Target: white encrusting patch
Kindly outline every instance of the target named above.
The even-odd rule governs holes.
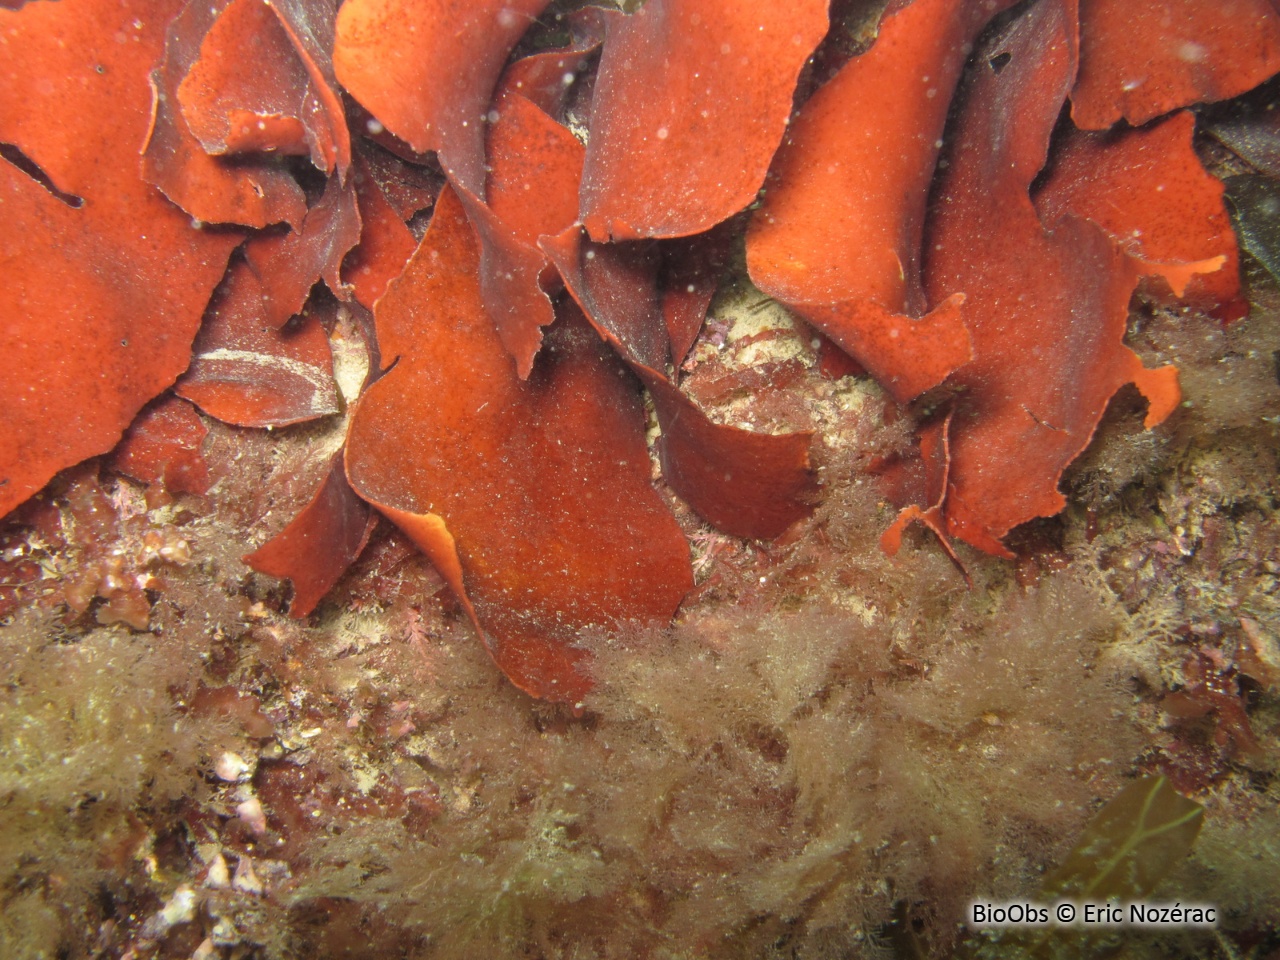
[[[318,369],[300,361],[251,351],[219,348],[199,355],[195,358],[198,363],[222,363],[245,364],[258,369],[271,369],[299,379],[311,386],[310,412],[319,415],[336,412],[334,383],[330,371]]]

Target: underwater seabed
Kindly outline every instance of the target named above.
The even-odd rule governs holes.
[[[1276,785],[1280,537],[1275,356],[1280,294],[1255,274],[1253,316],[1235,325],[1139,309],[1129,339],[1147,363],[1178,362],[1185,406],[1154,433],[1141,430],[1141,399],[1120,394],[1087,456],[1067,476],[1068,512],[1019,532],[1017,564],[963,552],[973,589],[922,531],[890,562],[877,541],[895,514],[866,469],[912,447],[909,426],[868,380],[821,378],[787,317],[738,280],[718,297],[689,372],[689,390],[729,419],[742,376],[785,377],[789,388],[754,406],[759,427],[815,425],[823,504],[780,543],[745,542],[714,532],[667,495],[693,545],[697,583],[674,627],[590,637],[597,685],[582,714],[522,695],[497,671],[431,565],[385,522],[364,557],[308,622],[284,617],[281,583],[247,568],[239,557],[290,519],[322,478],[342,424],[261,432],[210,424],[205,453],[214,483],[208,494],[149,509],[142,488],[91,463],[66,473],[3,529],[5,554],[40,563],[53,590],[88,590],[80,614],[64,595],[11,611],[0,633],[6,681],[0,716],[7,743],[0,778],[0,954],[7,957],[869,957],[982,956],[1268,957],[1280,943],[1280,821]],[[971,938],[962,922],[970,903],[1034,899],[1047,873],[1066,861],[1099,807],[1146,773],[1205,808],[1190,855],[1161,866],[1149,900],[1217,905],[1217,930],[1128,932],[1086,942],[1074,931],[1036,946]],[[149,579],[150,633],[115,622],[94,588],[109,573]]]
[[[1277,134],[1280,15],[1271,5],[1196,5],[1192,39],[1170,45],[1156,3],[966,2],[628,3],[625,18],[564,0],[447,3],[0,1],[0,270],[6,292],[0,367],[0,602],[0,960],[633,960],[911,960],[915,958],[1280,959],[1280,250]],[[1213,928],[970,930],[972,905],[1108,899],[1214,909]],[[1076,56],[1124,94],[1115,116],[1091,114]],[[1127,84],[1148,47],[1161,48],[1174,83]],[[655,75],[664,9],[685,27]],[[942,8],[962,15],[934,38],[919,26]],[[910,515],[955,533],[954,559],[932,533]],[[213,123],[246,110],[259,121],[236,132]],[[643,614],[658,625],[579,629]],[[454,104],[450,81],[484,61]],[[847,164],[851,143],[888,162]],[[1251,314],[1236,290],[1237,237]],[[894,340],[927,329],[923,354]],[[643,136],[621,122],[654,109]]]

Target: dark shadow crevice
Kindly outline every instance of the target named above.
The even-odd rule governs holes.
[[[83,198],[60,190],[53,183],[50,177],[33,161],[14,145],[0,142],[0,158],[6,161],[38,183],[53,196],[70,207],[79,208],[83,205]]]

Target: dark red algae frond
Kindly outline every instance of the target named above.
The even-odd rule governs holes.
[[[521,381],[483,306],[478,279],[479,251],[459,200],[447,189],[437,204],[431,227],[407,268],[378,304],[378,337],[384,360],[396,366],[362,398],[348,440],[347,469],[353,488],[373,504],[421,519],[405,530],[443,569],[459,565],[461,591],[490,653],[516,685],[537,696],[576,704],[589,688],[573,643],[583,626],[628,620],[667,621],[692,582],[684,536],[650,484],[640,399],[620,362],[568,304],[533,376]],[[420,542],[423,528],[434,530],[433,542]]]

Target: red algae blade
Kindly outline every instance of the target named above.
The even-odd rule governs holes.
[[[976,53],[952,152],[939,186],[925,275],[927,291],[935,302],[962,290],[976,357],[949,380],[958,389],[950,443],[949,487],[944,508],[948,532],[987,552],[1008,556],[1001,539],[1015,525],[1060,511],[1065,501],[1057,485],[1064,470],[1088,444],[1113,393],[1133,381],[1153,396],[1152,415],[1158,419],[1176,403],[1176,374],[1171,370],[1147,371],[1123,341],[1130,297],[1138,273],[1098,226],[1070,216],[1045,229],[1029,197],[1029,187],[1044,163],[1050,137],[1076,71],[1076,10],[1074,0],[1048,0],[1032,7]]]
[[[242,559],[254,569],[293,582],[294,594],[289,611],[290,617],[301,618],[309,615],[364,548],[378,519],[365,502],[352,491],[344,475],[342,456],[339,452],[333,459],[332,465],[312,499],[282,531]]]
[[[975,38],[991,16],[1012,4],[964,0],[916,0],[889,6],[872,48],[851,60],[799,110],[775,159],[761,208],[753,215],[747,239],[747,262],[753,283],[794,310],[851,355],[901,403],[936,385],[972,356],[957,295],[926,314],[919,269],[925,209],[952,96]]]
[[[266,152],[309,155],[317,169],[344,174],[350,163],[350,139],[339,95],[335,92],[330,56],[335,8],[329,0],[286,0],[265,4],[258,0],[230,0],[202,39],[199,56],[176,88],[185,124],[210,154]]]
[[[123,10],[117,3],[69,0],[56,4],[31,4],[0,15],[0,142],[12,144],[48,178],[57,194],[5,158],[0,158],[0,202],[6,227],[0,234],[0,274],[10,311],[5,350],[0,358],[0,516],[8,512],[45,484],[58,470],[112,449],[144,404],[168,387],[187,365],[201,314],[240,236],[202,231],[139,177],[137,152],[150,124],[151,98],[147,72],[162,53],[164,26],[179,8],[172,2],[141,2]]]
[[[785,5],[763,0],[725,4],[708,0],[650,0],[633,15],[610,15],[593,99],[591,131],[583,175],[581,217],[594,241],[683,236],[702,232],[745,208],[754,198],[784,132],[799,72],[827,29],[827,0],[805,0]]]
[[[199,57],[203,40],[230,0],[190,0],[167,24],[163,58],[151,73],[152,118],[145,136],[142,165],[144,178],[195,219],[208,223],[227,223],[259,228],[281,221],[300,226],[307,207],[302,189],[284,167],[271,160],[232,165],[208,153],[186,124],[181,112],[179,86]]]
[[[1169,288],[1156,297],[1164,303],[1183,301],[1227,319],[1237,319],[1248,310],[1241,294],[1236,240],[1225,205],[1223,183],[1205,171],[1193,147],[1194,116],[1186,110],[1150,126],[1113,133],[1089,133],[1072,128],[1056,143],[1053,166],[1034,198],[1042,219],[1051,225],[1066,212],[1097,222],[1139,265],[1140,273],[1162,277]]]
[[[492,658],[518,687],[538,697],[576,703],[589,686],[576,643],[583,627],[631,621],[666,622],[692,583],[687,543],[650,483],[639,394],[634,381],[573,309],[550,328],[532,375],[521,381],[484,309],[477,276],[479,249],[458,198],[447,189],[438,203],[430,229],[401,277],[394,281],[375,311],[382,358],[397,365],[362,398],[352,423],[347,456],[348,475],[356,492],[393,516],[437,517],[436,540],[446,531],[457,555],[464,600],[470,603]]]
[[[275,327],[281,326],[301,310],[314,284],[322,278],[333,294],[341,299],[349,299],[350,295],[342,281],[340,271],[344,257],[361,239],[361,222],[357,197],[353,184],[331,176],[319,201],[308,210],[300,230],[259,235],[246,244],[245,253],[246,259],[261,284],[266,318]]]
[[[361,227],[359,242],[348,252],[342,262],[340,279],[362,306],[372,309],[391,281],[398,276],[416,248],[414,237],[374,173],[364,151],[358,150],[353,163],[353,182]]]
[[[748,262],[754,284],[785,303],[834,303],[867,297],[887,309],[902,312],[923,306],[919,264],[926,196],[933,175],[950,98],[965,61],[964,42],[985,20],[974,15],[980,5],[959,0],[916,0],[887,11],[871,48],[852,59],[800,107],[773,162],[763,202],[753,215],[748,234]]]
[[[521,94],[506,91],[496,100],[487,133],[487,203],[462,188],[458,191],[481,243],[481,287],[483,299],[505,348],[515,360],[520,378],[528,378],[542,341],[542,329],[555,320],[552,304],[544,289],[557,279],[545,254],[537,247],[540,236],[560,233],[575,222],[584,149],[570,131]]]
[[[204,494],[210,486],[209,469],[200,449],[209,430],[191,404],[171,394],[166,394],[141,412],[112,454],[109,462],[112,469],[147,484],[161,483],[166,494],[188,493],[198,495]]]
[[[548,0],[489,0],[464,4],[436,0],[349,0],[339,9],[333,58],[337,77],[343,86],[389,130],[419,153],[437,150],[443,167],[458,184],[483,198],[484,117],[508,55],[529,24],[546,7]]]
[[[339,404],[329,343],[322,326],[312,317],[304,317],[296,329],[278,330],[266,321],[261,284],[247,263],[237,258],[212,300],[205,322],[195,342],[191,366],[175,386],[177,394],[197,404],[204,412],[224,422],[245,427],[277,427],[312,420],[338,412]]]
[[[1280,14],[1269,0],[1172,0],[1081,0],[1080,72],[1071,93],[1073,121],[1082,129],[1105,130],[1123,119],[1136,127],[1160,115],[1195,104],[1227,99],[1245,92],[1280,71]]]
[[[813,433],[765,434],[715,422],[664,373],[669,353],[667,330],[659,304],[656,280],[660,260],[650,244],[592,244],[577,226],[557,237],[543,239],[543,247],[555,263],[570,292],[600,336],[610,342],[651,393],[662,434],[657,446],[667,482],[694,510],[723,531],[739,537],[772,539],[811,513],[818,494],[808,455]]]

